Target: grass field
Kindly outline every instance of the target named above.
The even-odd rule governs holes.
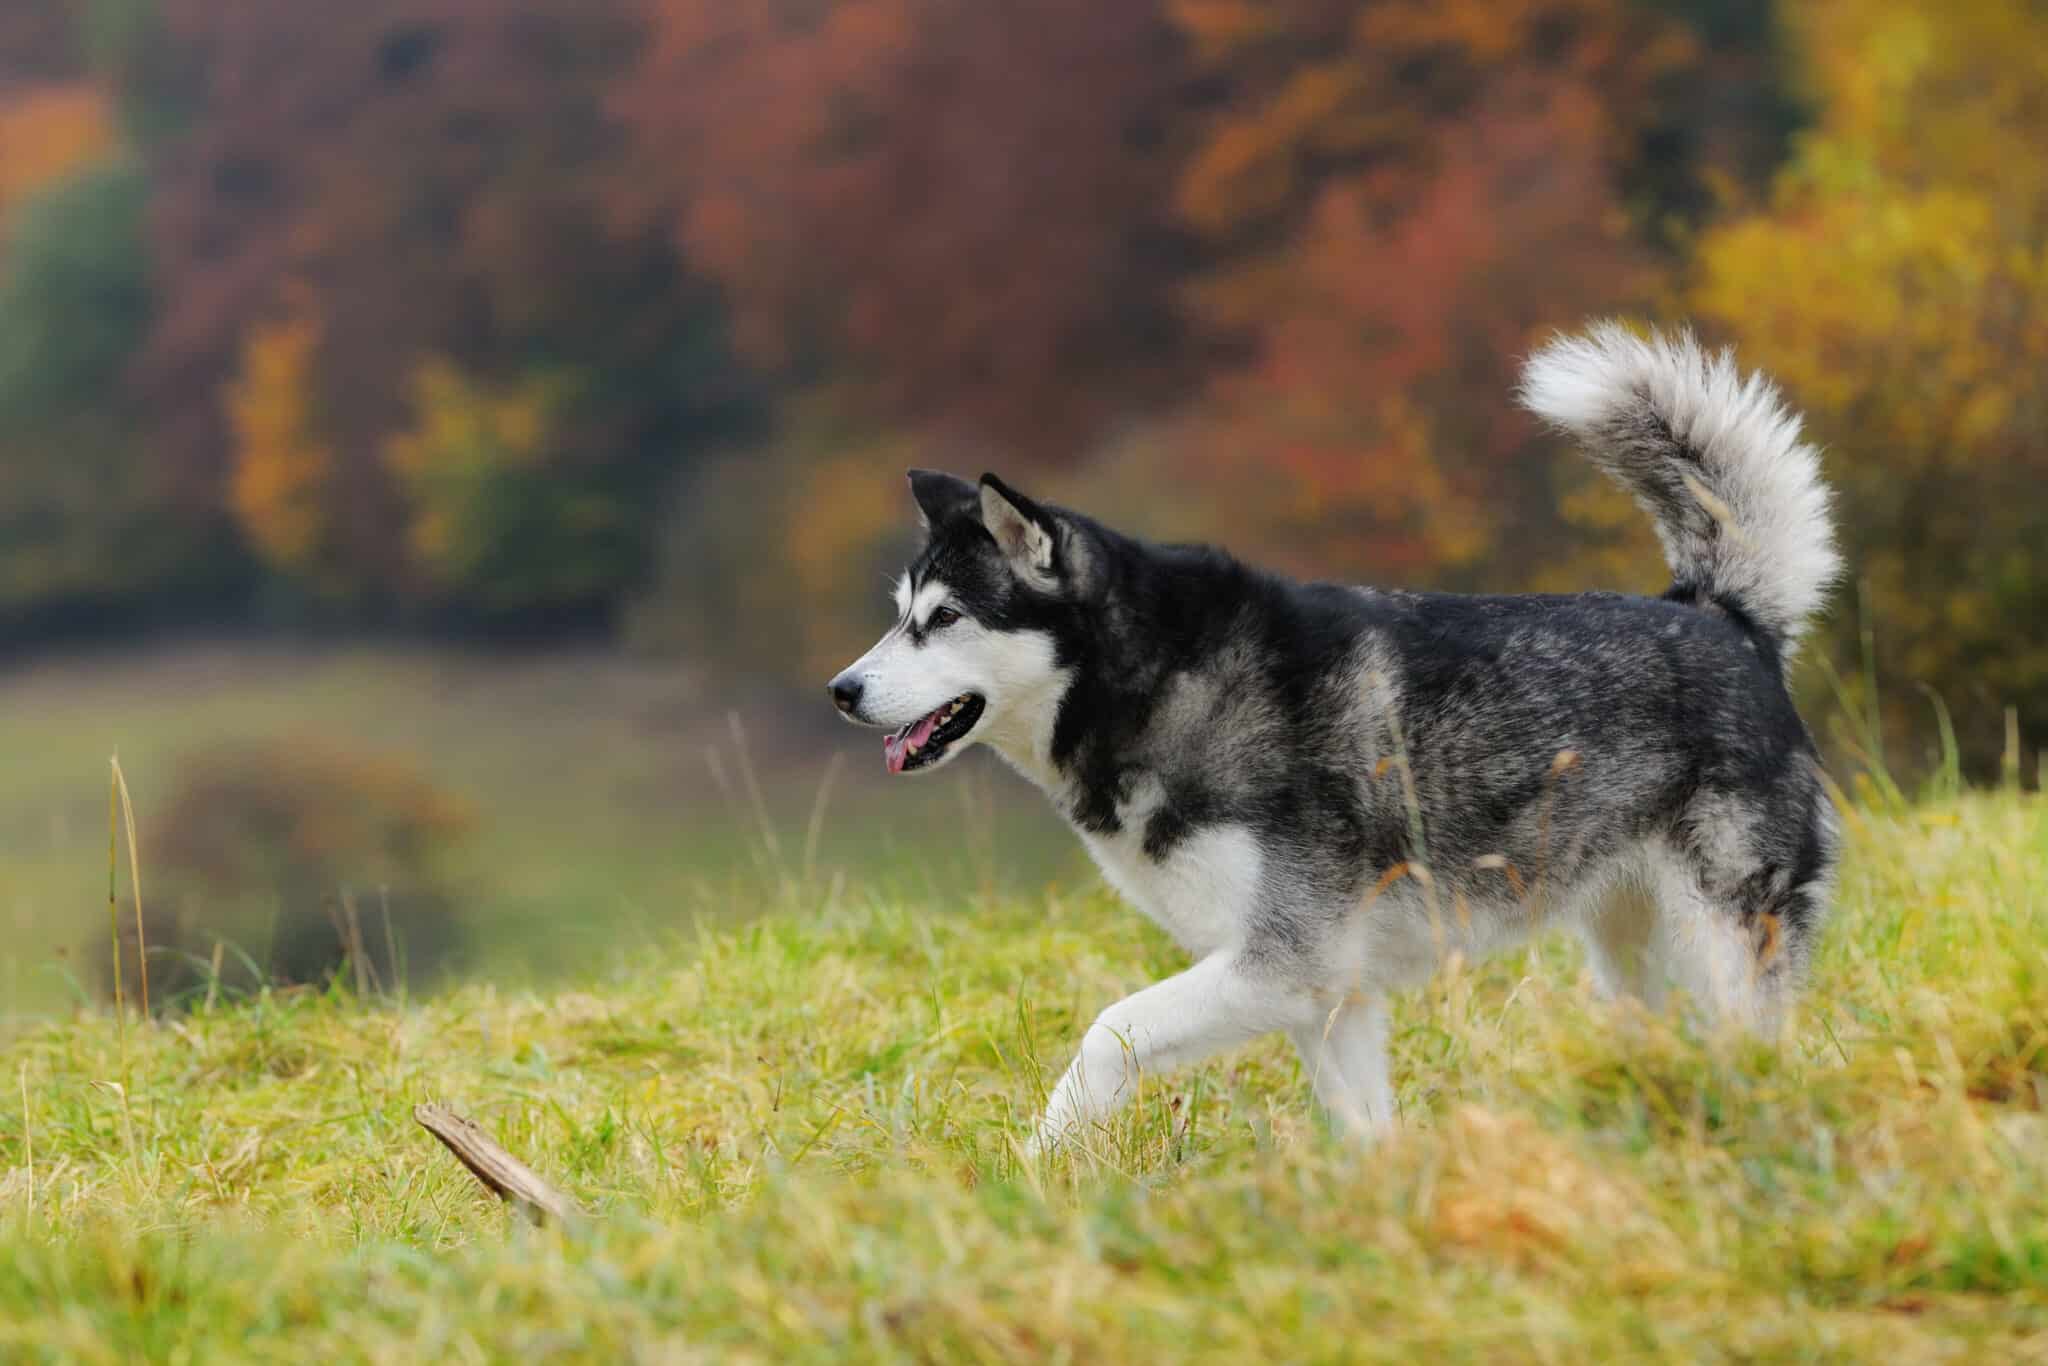
[[[162,813],[187,758],[228,742],[266,741],[399,759],[467,805],[475,833],[453,853],[452,886],[476,947],[469,969],[498,981],[534,982],[613,971],[693,919],[744,919],[760,901],[759,824],[742,786],[732,716],[739,715],[786,866],[796,866],[832,755],[843,755],[820,819],[816,867],[903,898],[933,902],[970,889],[1032,886],[1084,871],[1085,860],[1038,798],[981,755],[965,781],[889,785],[875,743],[840,724],[822,700],[708,680],[689,668],[593,651],[522,656],[380,646],[311,648],[228,643],[121,650],[0,671],[0,1034],[12,1014],[44,1012],[79,999],[83,952],[105,942],[107,759],[118,752],[145,832]],[[938,824],[971,831],[974,839],[933,842],[923,836]],[[994,844],[990,806],[1002,806],[1002,844]],[[710,763],[716,752],[732,793],[721,789]],[[154,851],[143,841],[145,888]]]
[[[1401,1135],[1367,1154],[1344,1149],[1318,1128],[1293,1056],[1273,1041],[1161,1083],[1083,1155],[1026,1166],[1016,1147],[1043,1089],[1098,1006],[1177,964],[1170,947],[1105,897],[1058,894],[939,909],[845,899],[829,915],[797,909],[733,930],[676,935],[604,987],[531,994],[477,986],[413,1005],[300,990],[151,1026],[92,1012],[28,1029],[0,1052],[0,1360],[1153,1360],[2048,1359],[2048,807],[2036,798],[1980,796],[1926,809],[1855,812],[1842,896],[1807,1001],[1780,1047],[1702,1040],[1682,1021],[1594,1003],[1566,943],[1451,974],[1397,1012]],[[408,1118],[429,1097],[469,1112],[593,1214],[585,1229],[532,1231],[497,1205]]]

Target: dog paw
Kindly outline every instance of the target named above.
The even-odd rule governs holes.
[[[1065,1144],[1064,1136],[1061,1132],[1041,1126],[1021,1145],[1022,1156],[1028,1161],[1035,1163],[1060,1151]]]

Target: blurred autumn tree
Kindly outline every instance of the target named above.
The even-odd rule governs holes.
[[[0,264],[0,508],[0,622],[42,622],[146,586],[163,569],[164,528],[153,525],[154,492],[148,470],[132,467],[133,412],[117,398],[121,367],[147,325],[149,304],[141,242],[144,184],[133,164],[111,163],[76,172],[16,205],[9,217],[8,249]]]
[[[1248,518],[1277,556],[1301,571],[1451,582],[1486,558],[1509,565],[1555,526],[1544,466],[1526,450],[1530,430],[1509,399],[1517,360],[1539,332],[1638,297],[1655,278],[1642,226],[1626,211],[1620,187],[1657,107],[1655,93],[1697,58],[1701,46],[1687,29],[1615,0],[1466,0],[1462,3],[1355,5],[1182,0],[1175,6],[1205,69],[1229,89],[1175,187],[1180,213],[1217,248],[1219,263],[1188,290],[1188,306],[1211,334],[1238,339],[1245,357],[1217,373],[1181,461],[1207,485],[1218,507]]]
[[[111,120],[103,96],[87,81],[68,81],[59,83],[38,84],[16,92],[0,109],[0,226],[6,223],[11,208],[38,190],[106,153],[112,142]]]
[[[160,483],[231,523],[271,576],[331,611],[443,611],[499,620],[604,609],[644,576],[660,498],[771,396],[797,429],[861,431],[848,451],[986,450],[1045,467],[1085,467],[1101,436],[1166,416],[1180,441],[1113,446],[1126,467],[1157,451],[1159,482],[1192,483],[1304,568],[1399,575],[1475,570],[1549,530],[1552,491],[1504,397],[1512,355],[1538,327],[1642,294],[1662,262],[1649,242],[1700,201],[1707,172],[1738,174],[1762,137],[1754,110],[1704,108],[1690,90],[1760,64],[1761,30],[1723,22],[1741,3],[1702,4],[1703,26],[1616,0],[1378,0],[1158,0],[1128,5],[917,0],[740,0],[375,0],[323,15],[247,0],[93,0],[93,47],[146,155],[154,307],[143,344],[122,374],[149,420]],[[798,552],[874,540],[843,497],[769,499]],[[805,487],[845,488],[867,456],[819,453],[782,472]],[[724,352],[728,311],[739,351],[776,386],[764,391]]]
[[[12,97],[25,88],[29,89],[46,82],[68,81],[84,74],[84,54],[76,40],[75,11],[64,3],[31,3],[0,6],[0,95]]]
[[[1654,295],[1717,182],[1739,185],[1771,168],[1787,122],[1772,31],[1753,2],[1645,7],[1622,0],[1379,0],[1170,0],[1119,6],[916,0],[825,0],[809,5],[664,1],[655,6],[654,45],[619,106],[650,151],[694,168],[670,198],[640,197],[729,291],[746,351],[806,391],[807,412],[835,403],[864,438],[799,462],[811,482],[843,488],[842,467],[881,477],[881,450],[958,463],[1019,460],[1106,507],[1143,497],[1153,531],[1216,536],[1304,571],[1513,583],[1537,546],[1555,563],[1559,496],[1615,563],[1650,562],[1647,535],[1536,453],[1509,397],[1516,359],[1542,329]],[[863,515],[887,519],[853,540],[873,547],[900,513],[895,501],[833,497],[843,534],[821,537],[797,500],[778,499],[792,556],[846,552],[844,525]],[[1729,90],[1718,103],[1696,93],[1716,79]]]
[[[2048,439],[2048,9],[2025,0],[1950,5],[1924,0],[1821,0],[1792,14],[1821,121],[1780,176],[1767,205],[1715,227],[1701,242],[1691,306],[1741,341],[1746,359],[1776,372],[1811,416],[1815,434],[1828,445],[1854,572],[1869,586],[1868,607],[1895,705],[1921,707],[1906,683],[1934,686],[1958,715],[1968,756],[1983,768],[2000,753],[2002,706],[2020,705],[2026,734],[2048,732]],[[1839,612],[1836,625],[1847,635],[1855,614]]]
[[[335,542],[327,501],[336,495],[336,462],[318,399],[317,366],[322,329],[315,302],[301,294],[280,318],[252,326],[245,336],[237,375],[226,390],[225,404],[234,440],[234,461],[229,485],[230,507],[260,558],[283,571],[336,594],[346,593],[351,576]]]
[[[701,654],[706,642],[717,642],[720,662],[732,668],[782,678],[826,678],[872,641],[892,582],[913,547],[914,520],[904,471],[919,464],[948,463],[944,446],[862,420],[859,397],[821,385],[782,403],[773,440],[729,454],[708,467],[668,510],[655,591],[637,604],[627,626],[635,646],[686,655]]]
[[[666,216],[680,246],[732,291],[739,339],[752,359],[801,381],[822,371],[859,379],[868,416],[889,423],[992,438],[1042,457],[1070,457],[1099,422],[1157,395],[1174,371],[1176,330],[1167,288],[1192,259],[1169,211],[1176,113],[1186,95],[1175,32],[1157,4],[1084,0],[730,0],[651,0],[651,47],[618,100],[650,167],[687,167],[685,176],[645,176],[636,207]]]
[[[125,387],[126,368],[150,326],[154,309],[144,230],[148,190],[147,170],[125,141],[116,105],[94,79],[70,30],[73,13],[59,6],[13,6],[0,16],[0,625],[10,629],[62,627],[136,603],[221,591],[220,562],[206,521],[177,516],[159,465],[136,457],[145,415]]]
[[[605,98],[636,50],[635,8],[622,0],[371,0],[307,20],[304,11],[259,0],[165,0],[166,29],[205,82],[154,168],[152,236],[163,279],[162,311],[138,371],[166,456],[200,485],[220,490],[253,547],[284,580],[358,611],[444,609],[494,620],[602,610],[641,574],[653,519],[614,515],[647,504],[694,445],[724,436],[744,412],[745,388],[722,353],[720,310],[655,231],[621,229],[601,210],[623,169]],[[515,458],[480,454],[477,395],[529,393],[548,388],[545,421],[529,425]],[[581,525],[607,521],[605,533],[532,537],[544,506],[559,499]]]
[[[153,322],[156,308],[145,231],[149,190],[148,169],[128,135],[128,111],[109,87],[115,36],[135,0],[95,0],[90,4],[10,6],[0,16],[0,625],[12,630],[66,628],[90,620],[126,620],[136,608],[219,596],[232,587],[234,554],[220,542],[218,523],[181,504],[164,465],[141,455],[148,414],[126,385],[128,368]],[[86,18],[109,43],[101,49],[82,42],[76,25]]]
[[[584,475],[550,465],[563,427],[576,408],[580,375],[531,372],[511,387],[482,387],[445,358],[429,357],[413,374],[416,426],[391,438],[385,456],[411,506],[407,548],[434,591],[466,601],[487,612],[511,615],[562,605],[601,601],[618,585],[637,577],[643,527],[641,508],[599,470]]]
[[[66,410],[74,388],[102,379],[108,345],[138,327],[134,251],[140,199],[131,186],[109,185],[104,175],[73,179],[106,154],[112,141],[105,101],[83,76],[66,15],[45,6],[12,6],[0,11],[0,621],[33,618],[62,602],[89,595],[95,585],[91,562],[108,547],[91,533],[75,534],[67,522],[93,513],[96,479],[71,462],[53,458],[50,449],[77,440]],[[79,320],[88,336],[67,336],[66,313],[94,297],[93,277],[125,270],[107,292],[115,306]],[[90,245],[70,240],[82,217],[102,229]],[[54,342],[64,349],[45,360],[41,348]]]
[[[380,0],[321,7],[256,0],[67,0],[0,6],[0,620],[180,601],[232,613],[252,583],[275,609],[316,620],[537,627],[608,620],[630,602],[636,632],[760,667],[812,669],[859,638],[879,565],[900,542],[902,464],[996,465],[1151,533],[1215,538],[1298,571],[1468,587],[1655,586],[1659,569],[1640,516],[1512,408],[1515,362],[1541,334],[1598,312],[1697,313],[1786,380],[1829,442],[1890,676],[1936,684],[1968,718],[2020,701],[2032,730],[2048,723],[2047,576],[2035,547],[2043,460],[2044,32],[2027,0],[1193,0]]]

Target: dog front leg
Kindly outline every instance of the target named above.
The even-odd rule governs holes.
[[[1110,1116],[1133,1096],[1140,1073],[1166,1073],[1275,1030],[1297,1028],[1315,1008],[1309,995],[1251,972],[1231,953],[1211,955],[1179,974],[1137,992],[1103,1011],[1084,1035],[1078,1055],[1055,1086],[1031,1148],[1042,1152]]]

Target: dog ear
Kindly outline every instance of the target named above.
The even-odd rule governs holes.
[[[981,521],[1018,577],[1033,586],[1049,591],[1059,586],[1060,531],[1053,515],[1008,487],[993,473],[983,474],[980,487]]]
[[[908,473],[908,480],[922,526],[928,530],[941,523],[963,514],[971,515],[979,505],[975,486],[965,480],[946,473],[912,468]]]

